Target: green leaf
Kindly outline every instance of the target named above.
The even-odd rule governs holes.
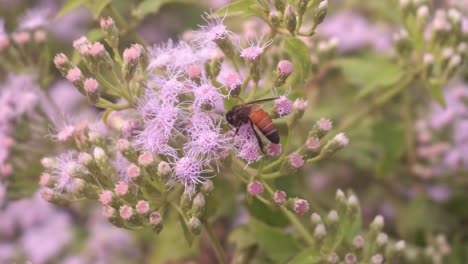
[[[238,250],[242,250],[256,244],[256,242],[255,238],[251,232],[250,233],[249,226],[247,225],[242,225],[232,231],[228,238],[228,241],[236,245],[236,246]]]
[[[404,129],[402,124],[398,122],[393,122],[386,120],[375,123],[372,128],[373,132],[373,138],[381,154],[379,157],[379,161],[377,165],[377,175],[384,175],[394,167],[399,161],[404,153],[405,149],[405,140]]]
[[[89,0],[68,0],[61,8],[58,12],[56,16],[56,19],[59,18],[69,12],[89,2]]]
[[[375,92],[380,91],[390,86],[398,81],[402,77],[403,73],[400,67],[382,56],[372,55],[365,55],[367,56],[349,58],[339,59],[336,61],[337,65],[341,68],[347,80],[360,88],[357,94],[357,98],[361,98]]]
[[[300,248],[296,240],[294,239],[293,235],[282,230],[267,225],[257,220],[253,219],[248,223],[251,234],[252,233],[259,245],[271,259],[277,263],[286,261],[299,252]]]
[[[158,13],[161,8],[166,4],[170,3],[174,3],[178,2],[181,3],[190,2],[187,0],[144,0],[138,5],[137,9],[143,17],[148,16],[146,15],[154,14]]]
[[[302,86],[310,75],[312,66],[309,49],[301,40],[294,38],[288,38],[284,40],[285,50],[288,52],[295,67],[294,73],[289,78],[293,86]]]
[[[288,264],[302,264],[306,263],[311,264],[318,263],[322,263],[322,258],[320,254],[319,250],[318,250],[314,248],[310,248],[301,252],[292,259]]]
[[[222,17],[227,16],[225,17],[238,16],[263,16],[263,12],[257,3],[257,1],[247,0],[239,0],[231,3],[219,9],[215,14]]]
[[[286,217],[282,214],[280,214],[278,210],[274,210],[264,204],[257,199],[252,199],[250,203],[249,201],[246,206],[250,214],[254,217],[270,225],[275,226],[284,226],[288,224],[289,222]]]
[[[88,8],[92,11],[94,19],[100,18],[99,17],[101,13],[108,4],[111,3],[112,0],[88,0]]]

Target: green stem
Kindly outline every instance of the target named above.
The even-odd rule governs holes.
[[[407,152],[407,156],[409,165],[411,166],[416,163],[416,155],[414,135],[415,131],[414,130],[414,124],[412,119],[411,106],[411,96],[410,91],[405,91],[403,94],[403,100],[404,100],[402,108],[402,114],[404,122],[405,128],[405,141]]]
[[[226,259],[224,251],[217,237],[213,230],[211,225],[206,221],[203,221],[203,224],[210,240],[212,244],[218,260],[218,263],[223,264],[227,264],[227,259]]]

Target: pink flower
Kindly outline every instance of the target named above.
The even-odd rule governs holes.
[[[203,179],[201,176],[201,174],[208,171],[203,169],[202,162],[196,158],[192,156],[185,156],[175,161],[173,168],[173,177],[170,181],[179,182],[184,185],[186,189],[188,188],[192,188],[199,183],[203,183]]]
[[[75,127],[71,125],[67,125],[62,128],[58,132],[55,137],[56,137],[57,140],[63,142],[68,141],[75,133]]]
[[[56,182],[55,186],[55,190],[60,192],[64,189],[68,191],[73,191],[73,179],[81,174],[86,172],[86,169],[80,164],[78,162],[76,158],[77,153],[73,151],[69,151],[55,158],[55,166],[49,169],[49,173],[53,176],[55,182]]]
[[[275,204],[281,205],[285,203],[286,201],[286,197],[287,197],[285,192],[280,190],[276,190],[274,194],[273,195],[273,200]]]
[[[255,162],[262,158],[262,156],[259,152],[259,148],[258,143],[254,142],[247,142],[247,143],[243,145],[239,151],[238,150],[237,156],[241,158],[246,161],[247,161],[248,164]]]
[[[201,84],[199,85],[193,85],[193,93],[195,97],[194,103],[195,107],[199,108],[205,105],[210,105],[208,106],[214,107],[217,101],[219,101],[224,97],[221,93],[218,88],[214,87],[208,80],[203,80]]]
[[[269,46],[272,42],[271,40],[267,42],[262,45],[261,43],[262,41],[262,38],[257,40],[255,43],[253,40],[249,39],[249,47],[240,50],[241,55],[240,56],[246,61],[250,63],[256,63],[259,61],[262,54],[265,48]]]
[[[128,205],[124,205],[120,207],[119,212],[121,217],[125,220],[129,220],[133,215],[133,211],[132,207],[126,206]]]
[[[99,42],[95,42],[95,43],[89,46],[89,54],[94,57],[96,57],[101,54],[105,51],[104,45],[103,44]]]
[[[332,128],[332,123],[329,119],[323,118],[322,118],[318,120],[316,124],[317,124],[318,128],[322,131],[330,131]]]
[[[143,215],[148,213],[150,209],[150,206],[148,202],[143,200],[141,200],[137,203],[136,208],[136,209],[138,213]]]
[[[130,179],[134,179],[140,176],[140,168],[134,164],[131,164],[127,169],[127,175]]]
[[[39,184],[40,186],[44,187],[48,186],[51,182],[52,180],[52,176],[48,173],[42,173],[40,177]]]
[[[148,152],[144,152],[139,156],[138,160],[138,164],[142,166],[147,166],[151,165],[154,161],[153,155]]]
[[[140,58],[142,49],[141,46],[134,44],[129,48],[125,49],[123,55],[124,61],[127,63],[134,62],[138,60]]]
[[[224,86],[228,89],[229,93],[229,94],[234,91],[240,88],[242,84],[242,81],[240,75],[236,72],[234,71],[224,75],[222,81]]]
[[[266,151],[267,155],[274,157],[280,155],[282,151],[282,147],[281,144],[276,144],[269,142],[266,147]]]
[[[102,29],[106,29],[113,25],[114,25],[114,20],[110,17],[102,17],[100,20],[100,26]]]
[[[277,66],[277,71],[280,76],[287,77],[294,71],[294,67],[293,65],[290,61],[286,60],[280,60]]]
[[[306,200],[297,198],[295,198],[293,202],[293,209],[296,214],[301,215],[306,214],[309,209],[309,204]]]
[[[192,79],[196,79],[201,77],[201,69],[199,65],[194,64],[187,66],[186,72],[189,78]]]
[[[274,101],[275,105],[274,107],[277,114],[281,117],[285,116],[292,112],[293,108],[293,104],[292,103],[287,97],[283,96],[280,97]]]
[[[12,35],[12,39],[17,43],[21,45],[23,45],[30,41],[31,37],[29,33],[27,32],[20,32],[18,33],[13,33]]]
[[[320,147],[320,140],[316,137],[310,137],[312,138],[308,138],[305,144],[305,145],[308,150],[317,151]]]
[[[108,205],[112,202],[112,198],[113,194],[110,190],[104,190],[100,193],[99,198],[99,202],[104,205]]]
[[[110,218],[114,217],[115,213],[115,209],[109,206],[105,206],[103,209],[103,213],[102,211],[103,216],[107,219],[112,219]]]
[[[304,164],[304,160],[302,156],[298,153],[296,152],[289,155],[289,160],[288,158],[289,163],[292,167],[297,169],[303,166]]]
[[[247,188],[250,195],[255,196],[260,195],[264,190],[262,183],[258,181],[253,181],[248,184]]]
[[[91,78],[89,78],[84,81],[84,90],[89,93],[94,93],[96,92],[98,87],[98,83],[95,79]]]
[[[150,224],[156,226],[154,225],[159,225],[161,223],[162,219],[161,214],[157,212],[153,212],[150,216],[149,218]]]
[[[200,129],[194,129],[191,131],[190,140],[183,146],[186,152],[194,156],[202,155],[205,159],[206,157],[208,164],[211,160],[219,158],[219,154],[218,150],[222,149],[226,149],[231,147],[229,143],[232,139],[220,133],[220,127],[215,127],[213,128],[207,127]]]
[[[82,76],[81,70],[77,67],[73,67],[75,68],[70,69],[67,74],[66,77],[69,81],[74,82],[80,80],[80,79]]]
[[[194,41],[197,47],[204,47],[214,42],[218,43],[218,42],[226,40],[231,41],[237,41],[237,36],[233,32],[229,31],[223,23],[224,19],[213,15],[206,15],[210,17],[210,21],[204,18],[208,25],[204,26],[200,26],[201,30],[197,32],[196,36]]]
[[[129,188],[128,184],[122,181],[120,181],[115,185],[115,189],[114,190],[117,195],[123,197],[121,196],[125,196],[127,193]]]
[[[53,60],[56,67],[58,68],[69,62],[69,61],[66,55],[62,53],[60,53],[56,55]]]

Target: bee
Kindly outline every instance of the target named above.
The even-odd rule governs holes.
[[[226,119],[229,124],[237,128],[235,134],[237,134],[241,126],[247,123],[249,123],[256,137],[259,146],[263,153],[263,142],[254,127],[255,125],[263,135],[271,142],[275,144],[279,144],[279,135],[276,127],[273,123],[271,118],[268,113],[263,110],[260,104],[261,103],[277,99],[278,98],[268,98],[234,106],[230,111],[226,113]]]

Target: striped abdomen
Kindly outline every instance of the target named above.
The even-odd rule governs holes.
[[[279,135],[277,130],[275,126],[272,121],[271,117],[261,108],[257,108],[250,113],[249,116],[250,119],[255,125],[269,141],[273,142],[271,143],[279,144]]]

